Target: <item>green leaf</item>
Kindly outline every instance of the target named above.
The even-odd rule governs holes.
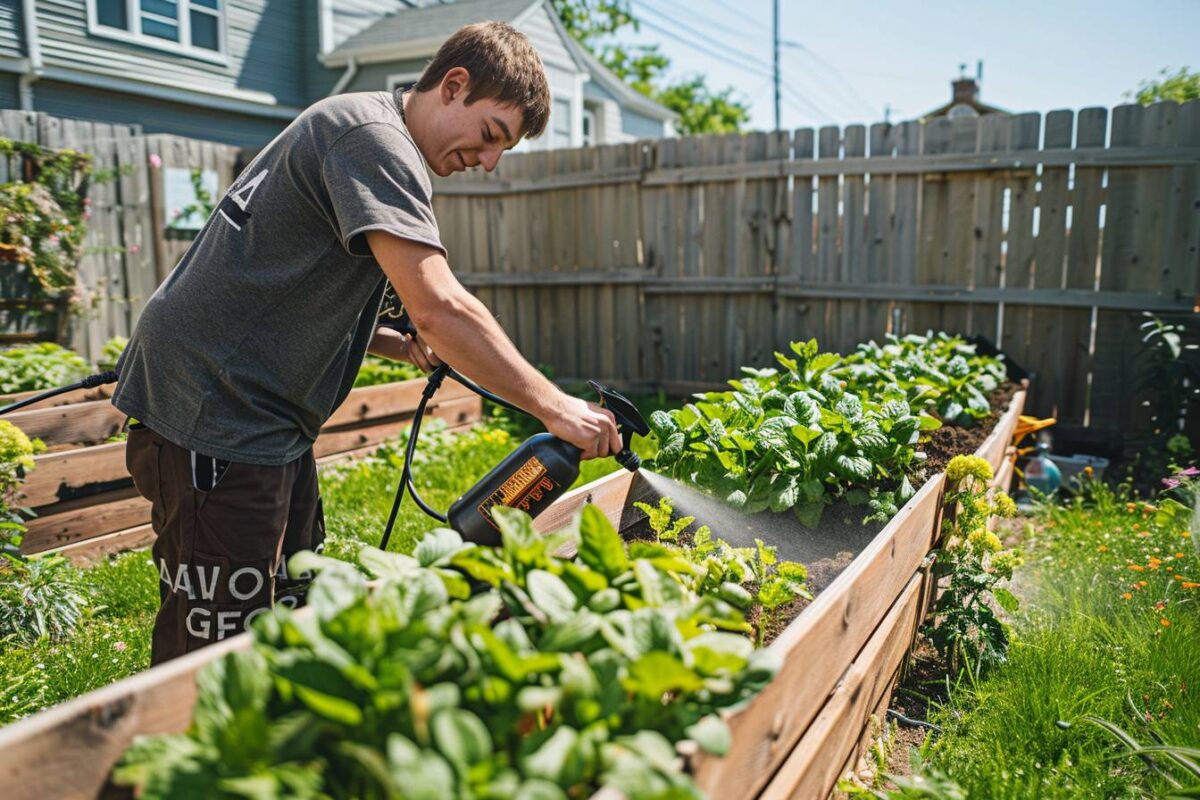
[[[993,587],[991,591],[996,600],[1005,611],[1011,614],[1015,612],[1019,606],[1019,599],[1010,591],[1002,587]]]
[[[399,734],[392,734],[388,739],[388,766],[395,788],[395,794],[410,800],[437,800],[457,796],[454,773],[449,763],[437,753],[427,750],[419,750],[410,740]]]
[[[398,553],[387,552],[371,546],[365,546],[359,549],[357,556],[358,563],[374,577],[384,579],[402,580],[410,575],[420,567],[418,561],[410,556]]]
[[[816,528],[819,523],[825,508],[824,502],[804,502],[798,504],[794,507],[794,511],[801,524],[810,529]]]
[[[722,756],[727,753],[731,745],[731,733],[726,723],[717,715],[712,714],[702,718],[698,721],[685,729],[687,735],[699,745],[704,751],[717,756]]]
[[[522,759],[523,774],[531,778],[539,778],[563,785],[572,785],[583,770],[582,759],[576,748],[578,733],[572,728],[561,726],[536,750]]]
[[[704,676],[730,675],[743,669],[748,663],[754,648],[753,643],[745,637],[735,634],[719,632],[705,632],[686,641],[684,647],[691,655],[697,668]]]
[[[653,701],[659,701],[668,692],[680,691],[687,692],[698,691],[704,687],[703,679],[674,655],[661,651],[652,651],[642,656],[629,667],[628,677],[621,681],[627,691],[633,692]]]
[[[791,435],[807,447],[824,432],[818,427],[814,427],[809,425],[796,425],[791,428]]]
[[[513,796],[513,800],[568,800],[568,795],[555,783],[537,778],[523,781]]]
[[[470,767],[488,758],[492,751],[492,741],[486,726],[474,713],[465,709],[458,708],[442,710],[432,716],[430,727],[434,742],[444,757],[462,773],[466,772]]]
[[[539,649],[545,652],[571,652],[577,650],[599,632],[602,622],[598,615],[585,609],[577,612],[563,621],[553,622],[547,626],[539,641]]]
[[[530,571],[526,578],[526,588],[533,603],[547,615],[552,622],[563,622],[572,617],[578,605],[577,598],[567,585],[557,576],[545,570],[536,569]]]
[[[421,567],[447,566],[454,555],[463,550],[469,549],[474,545],[466,544],[458,532],[448,528],[437,528],[425,535],[415,548],[413,553]]]
[[[360,725],[363,719],[362,710],[353,702],[306,686],[296,685],[294,689],[297,698],[314,713],[326,719],[352,727]]]
[[[587,566],[602,573],[611,579],[629,569],[629,563],[622,540],[610,521],[597,506],[590,504],[585,505],[581,515],[579,557]]]

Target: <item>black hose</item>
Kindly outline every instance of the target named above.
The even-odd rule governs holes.
[[[119,381],[119,374],[115,369],[88,376],[76,383],[48,390],[0,408],[0,415],[6,414],[55,396],[79,389],[88,389]]]

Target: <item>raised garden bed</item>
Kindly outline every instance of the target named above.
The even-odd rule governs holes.
[[[942,511],[943,473],[930,478],[883,529],[848,560],[839,557],[848,543],[814,531],[810,547],[825,547],[840,567],[830,567],[830,581],[769,646],[780,655],[782,667],[773,682],[750,704],[727,718],[734,738],[729,753],[722,759],[695,757],[690,764],[701,788],[714,798],[822,797],[828,795],[844,768],[857,757],[871,714],[885,708],[895,679],[933,589],[926,558],[937,542]],[[190,720],[197,670],[227,652],[250,645],[250,637],[244,635],[148,671],[0,730],[0,765],[10,777],[11,797],[95,797],[103,790],[110,769],[135,735],[185,730]],[[568,493],[536,521],[539,531],[554,530],[586,503],[595,503],[621,531],[630,531],[642,521],[632,502],[656,500],[658,492],[641,476],[620,471]],[[1018,391],[986,440],[975,451],[991,463],[999,485],[1012,470],[1007,464],[1012,433],[1024,404],[1025,391]]]
[[[80,564],[118,552],[151,544],[150,504],[136,493],[125,465],[125,441],[104,441],[121,431],[127,418],[109,402],[102,389],[79,393],[76,402],[42,406],[17,412],[5,417],[31,436],[44,440],[49,451],[35,457],[36,466],[22,487],[21,503],[38,515],[28,523],[21,549],[28,554],[57,550]],[[354,389],[328,421],[313,447],[319,463],[365,454],[409,424],[427,382],[417,379]],[[455,382],[446,382],[429,403],[426,414],[443,420],[453,429],[468,427],[481,419],[482,403],[479,397]]]

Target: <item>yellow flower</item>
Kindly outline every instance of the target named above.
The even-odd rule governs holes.
[[[947,480],[952,484],[957,484],[969,475],[984,484],[988,483],[993,477],[992,468],[986,460],[978,456],[964,456],[960,455],[951,459],[946,469]]]
[[[1200,582],[1192,582],[1186,581],[1181,583],[1182,589],[1193,589],[1200,588]]]
[[[1015,502],[1009,495],[1003,492],[998,492],[995,497],[995,501],[996,512],[999,516],[1007,518],[1015,517],[1017,511]]]
[[[1133,599],[1132,598],[1132,593],[1128,592],[1126,592],[1122,594],[1122,599],[1127,600]]]
[[[1001,550],[1003,546],[1001,541],[995,533],[987,532],[984,538],[984,546],[992,552],[997,552]]]
[[[1128,569],[1132,571],[1141,572],[1145,569],[1143,566],[1135,564],[1128,565]]]
[[[41,444],[40,440],[32,440],[17,426],[6,420],[0,420],[0,462],[13,462],[27,470],[34,468],[33,454],[40,451],[37,445]]]
[[[1169,620],[1164,617],[1160,619],[1160,623],[1163,627],[1167,627],[1171,624]]]
[[[1097,549],[1098,552],[1107,552],[1109,548],[1105,545],[1100,545]]]

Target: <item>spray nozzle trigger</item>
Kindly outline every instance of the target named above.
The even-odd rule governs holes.
[[[630,448],[633,434],[648,435],[650,431],[649,425],[633,403],[621,394],[593,380],[588,380],[589,386],[599,394],[599,404],[613,413],[622,439],[622,451],[614,456],[620,465],[635,473],[640,467],[641,460]]]

